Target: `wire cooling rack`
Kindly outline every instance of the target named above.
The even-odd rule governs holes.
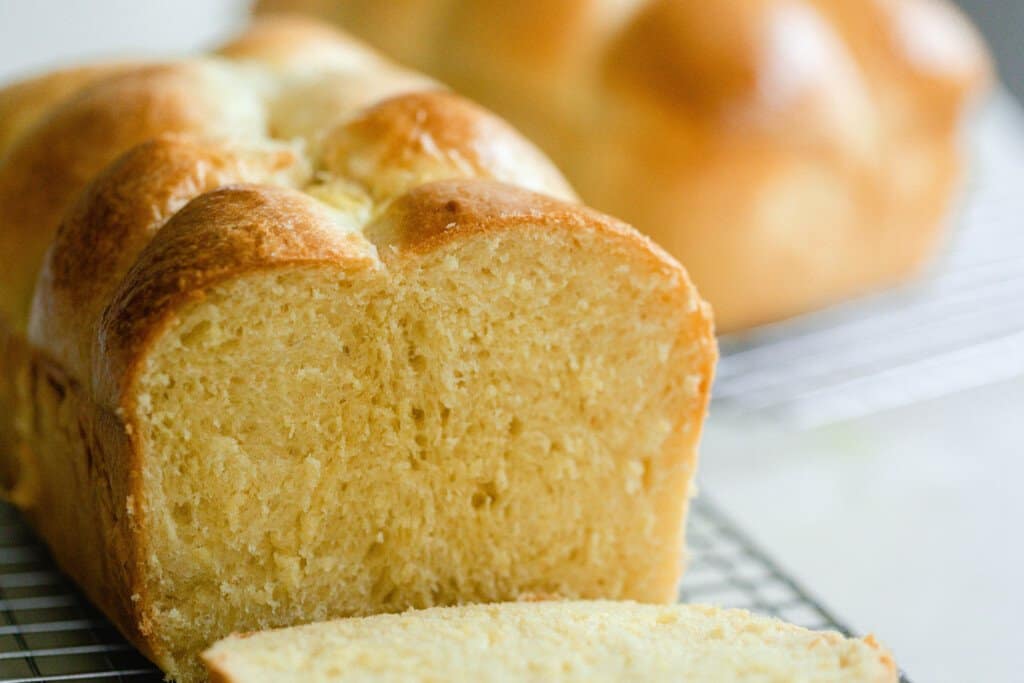
[[[10,683],[45,681],[123,681],[154,683],[163,680],[159,672],[119,636],[118,632],[93,608],[68,579],[57,570],[47,552],[12,507],[0,503],[0,680]],[[680,595],[680,600],[742,608],[773,616],[813,629],[834,629],[848,634],[850,630],[792,579],[703,495],[694,502],[689,519],[689,564]]]
[[[1010,95],[1001,92],[980,113],[969,135],[974,163],[964,206],[947,249],[928,276],[905,288],[724,340],[715,389],[715,415],[729,415],[806,428],[862,416],[1024,374],[1024,113]]]
[[[47,551],[11,506],[0,503],[0,681],[161,681],[161,677],[148,661],[135,651],[56,568]]]

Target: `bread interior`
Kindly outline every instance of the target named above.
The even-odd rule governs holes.
[[[138,421],[143,448],[142,506],[149,533],[144,551],[147,600],[165,638],[165,668],[186,678],[201,677],[195,654],[225,634],[329,618],[535,595],[665,601],[673,599],[679,568],[681,510],[693,470],[704,356],[686,335],[696,304],[650,253],[591,233],[525,227],[509,232],[485,233],[355,272],[333,265],[295,265],[238,276],[211,288],[202,300],[183,308],[150,350],[138,381]]]

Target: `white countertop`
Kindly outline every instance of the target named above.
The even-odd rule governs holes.
[[[717,502],[778,559],[779,563],[856,630],[874,633],[892,649],[911,680],[954,683],[1023,680],[1018,650],[1024,643],[1024,496],[1019,487],[1024,478],[1024,380],[1017,380],[806,432],[788,433],[727,421],[711,420],[702,454],[702,483]]]
[[[912,681],[1021,681],[1018,647],[1024,644],[1024,575],[1024,537],[1019,528],[1024,516],[1024,495],[1017,491],[1024,478],[1024,380],[1016,380],[813,430],[788,432],[713,415],[703,453],[702,485],[787,569],[854,628],[873,632],[892,647]],[[177,2],[0,0],[0,80],[77,59],[154,53],[175,55],[216,41],[241,19],[243,2],[232,0],[181,0]]]

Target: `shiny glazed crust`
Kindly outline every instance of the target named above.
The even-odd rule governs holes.
[[[719,330],[735,330],[791,316],[897,282],[920,269],[937,245],[963,169],[957,135],[964,107],[988,80],[989,64],[983,45],[968,22],[944,0],[527,0],[261,0],[257,11],[303,11],[333,20],[404,63],[431,74],[508,118],[551,156],[590,205],[626,219],[682,261],[714,309]]]
[[[502,121],[422,77],[388,63],[353,40],[304,19],[267,18],[212,57],[168,63],[87,68],[47,76],[0,90],[0,351],[0,461],[6,490],[54,551],[57,561],[145,654],[161,664],[166,660],[149,621],[143,574],[147,529],[141,491],[141,447],[136,419],[136,385],[147,351],[178,310],[218,283],[241,274],[299,264],[329,264],[354,273],[480,232],[510,230],[527,218],[533,227],[597,232],[611,245],[647,262],[692,308],[686,335],[703,360],[702,381],[690,420],[698,426],[703,418],[716,354],[710,314],[677,262],[630,227],[578,205],[570,188],[544,156]]]

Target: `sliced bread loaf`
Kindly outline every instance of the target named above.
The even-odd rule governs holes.
[[[892,657],[871,638],[848,639],[835,632],[815,632],[739,610],[725,610],[702,606],[653,606],[627,602],[582,601],[476,605],[334,621],[275,631],[228,637],[202,655],[215,683],[456,681],[674,681],[690,683],[893,683],[898,677]]]
[[[0,156],[0,403],[2,483],[67,571],[145,654],[178,680],[203,680],[198,652],[228,633],[435,605],[517,599],[523,593],[670,601],[679,575],[684,515],[716,352],[709,313],[680,265],[629,226],[579,206],[551,163],[499,119],[322,26],[284,19],[263,21],[217,56],[153,65],[121,65],[54,94],[44,80],[2,94],[26,107]],[[52,98],[43,113],[31,92]]]

